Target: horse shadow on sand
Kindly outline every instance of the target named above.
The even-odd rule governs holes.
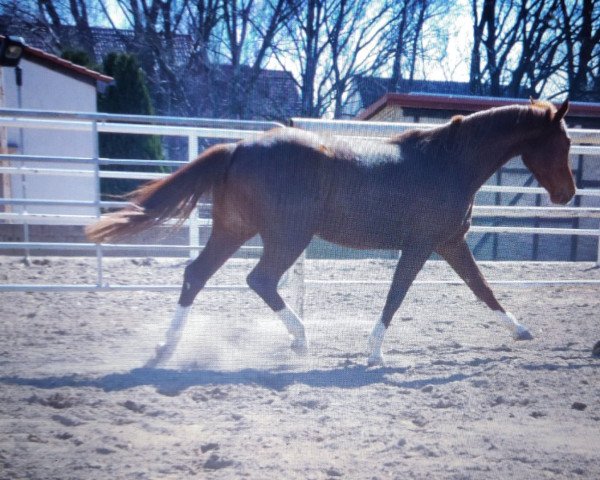
[[[429,385],[436,386],[476,379],[484,377],[500,363],[510,363],[515,357],[503,356],[499,358],[477,358],[464,362],[436,362],[438,367],[445,365],[449,370],[447,375],[424,375],[417,379],[406,379],[408,368],[400,367],[382,367],[372,368],[362,365],[343,366],[330,369],[316,369],[301,371],[258,369],[253,368],[230,371],[203,369],[180,370],[153,368],[138,368],[122,373],[112,373],[97,377],[79,374],[71,374],[60,376],[47,376],[36,378],[17,376],[0,377],[0,384],[28,386],[44,389],[53,389],[65,387],[78,388],[96,388],[108,392],[126,390],[144,386],[155,387],[160,394],[174,396],[192,387],[233,385],[242,386],[257,386],[278,391],[282,391],[295,384],[301,384],[316,388],[331,388],[354,389],[378,384],[396,387],[402,389],[417,390]],[[519,367],[526,371],[576,370],[587,367],[600,368],[600,362],[576,355],[577,362],[565,365],[549,362],[523,364]]]
[[[386,367],[378,368],[368,368],[364,366],[354,366],[326,370],[290,371],[276,371],[253,369],[245,369],[237,371],[197,370],[179,370],[140,368],[123,373],[113,373],[95,378],[74,374],[33,378],[16,376],[0,377],[0,384],[31,386],[43,389],[53,389],[65,387],[78,388],[97,388],[108,392],[126,390],[142,386],[154,386],[159,393],[166,395],[177,395],[189,388],[199,386],[243,385],[256,386],[281,391],[294,384],[302,384],[316,388],[332,388],[354,389],[376,384],[389,385],[407,389],[420,389],[427,385],[440,385],[467,380],[476,374],[471,375],[455,373],[444,376],[429,377],[416,380],[402,380],[401,375],[406,373],[407,369]]]

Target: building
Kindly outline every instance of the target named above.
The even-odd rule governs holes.
[[[3,108],[14,109],[89,112],[96,112],[97,91],[112,82],[112,78],[71,63],[56,56],[32,47],[26,47],[19,65],[21,71],[19,83],[16,73],[17,69],[10,67],[2,67],[3,95],[1,99]],[[94,154],[94,143],[92,133],[30,128],[7,128],[7,151],[15,154],[91,158]],[[13,175],[2,175],[2,197],[9,198],[94,201],[95,196],[95,181],[93,177],[81,177],[34,175]],[[92,207],[64,207],[59,213],[72,214],[91,214],[96,212]],[[93,171],[93,165],[66,163],[55,163],[52,168],[67,168]],[[29,213],[57,212],[57,207],[39,205],[26,207]],[[48,163],[27,163],[28,167],[47,167]]]
[[[417,80],[399,79],[395,86],[390,86],[390,79],[363,75],[359,75],[352,81],[351,90],[344,112],[345,117],[355,117],[362,114],[363,111],[375,104],[389,93],[395,94],[422,93],[426,94],[451,95],[470,95],[469,84],[465,82],[441,81]]]
[[[386,93],[358,113],[357,118],[365,120],[378,121],[390,121],[424,123],[442,123],[448,121],[452,116],[460,114],[465,115],[490,108],[509,105],[530,103],[528,99],[483,97],[464,95],[432,94],[418,92],[420,93]],[[579,102],[571,102],[567,118],[567,122],[571,128],[600,128],[600,104]]]

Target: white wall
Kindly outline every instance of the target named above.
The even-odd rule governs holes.
[[[23,73],[22,98],[22,109],[92,112],[96,112],[96,89],[94,85],[33,62],[23,59],[20,64]],[[16,152],[31,155],[89,157],[93,155],[92,133],[34,129],[23,129],[23,145],[21,145],[19,129],[9,129],[8,136],[9,145],[17,148]],[[20,175],[12,175],[11,188],[13,198],[93,201],[95,193],[94,179],[90,177],[38,176],[28,175],[24,183]],[[18,102],[14,68],[3,68],[5,94],[5,108],[18,108]],[[95,214],[94,208],[80,207],[30,206],[27,211],[34,213]],[[93,166],[81,164],[54,164],[54,168],[72,168],[93,170]],[[33,166],[48,167],[48,164],[27,164]]]

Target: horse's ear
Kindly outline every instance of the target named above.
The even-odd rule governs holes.
[[[566,99],[559,108],[556,113],[554,117],[554,121],[559,122],[563,119],[568,111],[569,107],[569,103],[568,99]]]

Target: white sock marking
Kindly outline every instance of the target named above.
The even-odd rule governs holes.
[[[160,344],[156,348],[156,352],[154,357],[146,363],[146,367],[154,367],[168,360],[172,355],[181,337],[182,332],[187,320],[191,307],[184,307],[178,304],[175,314],[167,331],[165,342]]]
[[[505,313],[497,310],[498,311],[493,311],[505,327],[511,331],[513,338],[518,339],[528,339],[532,338],[530,333],[528,329],[517,321],[513,314],[509,312]]]
[[[288,305],[283,309],[276,312],[279,317],[282,321],[289,333],[293,338],[293,340],[291,348],[299,354],[306,354],[308,350],[308,342],[306,337],[304,324],[299,317]]]
[[[277,312],[276,312],[279,317],[282,321],[288,331],[292,336],[296,338],[305,336],[305,330],[304,326],[302,322],[296,313],[290,308],[286,306],[285,308]]]
[[[381,320],[378,320],[373,329],[369,338],[369,348],[370,352],[368,360],[368,365],[379,365],[383,364],[382,346],[386,331],[386,327]]]
[[[182,330],[185,326],[191,307],[185,307],[178,305],[173,319],[169,328],[167,332],[167,344],[176,342],[180,339]]]

